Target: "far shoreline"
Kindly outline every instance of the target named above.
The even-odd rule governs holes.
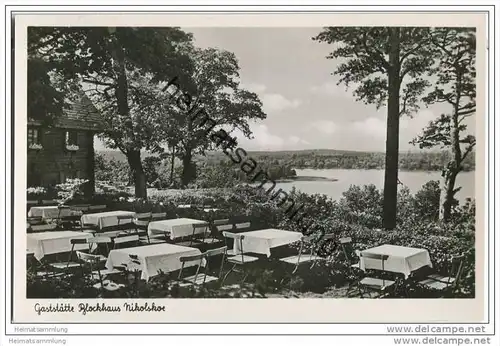
[[[319,181],[332,182],[336,182],[340,179],[335,178],[316,176],[297,176],[293,177],[290,177],[276,180],[277,183],[290,183],[300,181]]]

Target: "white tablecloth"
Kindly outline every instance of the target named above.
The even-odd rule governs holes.
[[[365,253],[384,255],[389,255],[388,259],[384,261],[384,271],[404,274],[405,278],[407,278],[414,271],[422,267],[427,266],[432,267],[432,263],[428,251],[424,249],[406,247],[386,244],[384,245],[362,251],[363,255]],[[378,260],[361,257],[360,260],[360,270],[373,269],[382,270],[382,261]]]
[[[193,225],[196,224],[206,223],[206,221],[192,219],[186,218],[177,218],[179,219],[174,219],[155,221],[150,222],[148,226],[148,232],[150,236],[157,234],[163,234],[167,233],[172,240],[176,238],[191,236],[193,233]],[[200,234],[204,232],[207,232],[207,228],[200,228],[196,230],[196,234]]]
[[[141,278],[147,281],[151,277],[158,275],[160,270],[164,273],[179,270],[181,267],[180,257],[196,255],[202,252],[198,249],[165,243],[159,244],[112,250],[110,251],[106,264],[106,268],[111,269],[115,266],[128,265],[128,270],[135,270],[137,269],[142,271]],[[141,264],[139,265],[132,263],[129,256],[130,254],[138,256],[139,260]],[[196,266],[200,261],[186,262],[185,267]],[[204,259],[202,265],[206,264]]]
[[[79,215],[82,213],[77,211],[66,208],[59,209],[57,206],[35,206],[30,208],[28,215],[30,217],[41,217],[45,219],[51,219],[59,217],[63,217],[75,215]]]
[[[133,217],[136,213],[129,211],[111,211],[107,212],[95,213],[88,214],[84,214],[81,219],[82,224],[89,224],[98,226],[101,229],[105,227],[115,226],[118,225],[118,221],[117,216],[121,215],[125,216],[129,216]],[[120,222],[125,223],[124,220]]]
[[[34,255],[37,260],[41,260],[46,255],[51,254],[62,253],[71,251],[72,244],[70,243],[70,239],[80,238],[83,239],[92,237],[92,234],[83,232],[67,231],[57,231],[53,232],[44,232],[27,234],[27,249],[29,253],[34,253]],[[85,250],[89,249],[89,244],[75,244],[75,250]]]
[[[262,254],[266,255],[270,258],[272,248],[294,243],[295,242],[300,241],[303,235],[299,232],[294,232],[275,229],[265,229],[263,230],[259,230],[241,233],[244,237],[243,242],[243,252],[247,253],[248,252]],[[241,252],[239,241],[235,241],[234,244],[233,249],[236,254]]]

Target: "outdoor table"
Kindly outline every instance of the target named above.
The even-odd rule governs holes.
[[[433,267],[428,251],[424,249],[415,248],[386,244],[374,248],[363,250],[361,254],[370,253],[368,254],[389,255],[388,259],[384,261],[384,271],[403,274],[407,279],[412,272],[425,266]],[[382,270],[382,261],[379,260],[361,257],[360,259],[359,268],[364,271],[367,269],[373,269]]]
[[[44,219],[54,219],[60,217],[64,217],[76,215],[81,215],[81,212],[76,211],[71,209],[67,207],[61,209],[56,206],[34,206],[30,208],[28,213],[28,217],[41,217]]]
[[[150,236],[157,234],[169,234],[170,239],[172,239],[190,236],[193,234],[193,225],[196,224],[206,223],[206,221],[199,220],[186,218],[179,218],[175,219],[170,219],[166,220],[154,221],[150,222],[148,226],[148,232]],[[196,230],[196,234],[207,232],[207,228],[201,228]]]
[[[182,265],[180,261],[181,257],[197,255],[202,253],[199,249],[171,244],[165,243],[151,245],[127,248],[111,250],[106,263],[106,268],[110,270],[117,266],[127,265],[127,270],[141,270],[141,278],[148,281],[150,277],[158,275],[160,271],[165,273],[180,270]],[[134,255],[138,256],[140,265],[131,262],[129,255]],[[189,267],[198,265],[199,261],[191,261],[185,263],[184,267]],[[205,266],[206,262],[204,259],[201,266]]]
[[[271,257],[271,248],[275,248],[281,246],[294,243],[301,240],[303,236],[302,233],[275,229],[262,229],[264,230],[248,231],[250,232],[240,233],[245,236],[242,242],[244,252],[247,253],[247,252],[267,255],[267,257]],[[234,253],[239,253],[241,252],[239,241],[235,241],[233,249]]]
[[[44,232],[27,234],[27,248],[28,252],[33,253],[36,260],[41,260],[46,255],[51,254],[62,253],[71,251],[72,245],[70,240],[75,238],[82,239],[91,238],[92,234],[83,232],[69,231],[56,231],[52,232]],[[88,244],[75,244],[74,250],[85,250],[89,249]]]
[[[129,211],[109,211],[107,212],[96,213],[86,214],[82,215],[81,220],[82,224],[88,224],[98,226],[100,230],[106,227],[114,226],[118,225],[118,220],[117,216],[128,216],[135,217],[135,212]]]

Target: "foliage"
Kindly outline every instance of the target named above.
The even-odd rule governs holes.
[[[305,150],[301,151],[250,152],[251,156],[259,163],[267,163],[271,166],[278,167],[284,167],[281,169],[286,170],[285,174],[280,174],[278,179],[294,176],[292,167],[298,169],[383,169],[385,162],[385,154],[380,152],[358,152],[334,150]],[[409,171],[440,171],[447,163],[451,158],[451,152],[447,151],[436,152],[430,151],[423,151],[419,152],[410,152],[400,153],[399,160],[399,166],[400,170]],[[241,172],[241,170],[232,163],[223,152],[207,152],[205,156],[196,157],[200,167],[213,166],[229,167]],[[464,171],[473,171],[475,168],[475,156],[473,151],[465,159],[462,164]],[[110,160],[115,160],[122,161],[126,167],[126,162],[116,155],[110,155],[109,151],[97,155],[106,157]],[[169,171],[169,167],[164,168],[161,164],[158,169],[166,172],[158,175],[162,178],[168,179]],[[204,173],[199,171],[197,174]]]
[[[37,187],[28,187],[27,190],[27,198],[28,200],[31,199],[39,200],[47,194],[47,189],[44,187],[39,186]]]
[[[432,220],[438,220],[440,197],[440,187],[438,181],[430,181],[423,185],[421,190],[416,193],[413,200],[413,206],[412,208],[417,218],[422,218]]]
[[[266,262],[266,266],[257,267],[245,287],[232,286],[222,289],[210,286],[203,289],[188,289],[180,287],[174,277],[163,274],[146,283],[141,281],[135,286],[130,286],[116,297],[241,297],[264,296],[271,294],[283,294],[287,290],[324,294],[331,288],[340,287],[356,279],[357,274],[352,272],[339,251],[338,242],[339,237],[351,237],[355,248],[360,250],[384,244],[390,244],[422,248],[429,251],[435,270],[447,275],[452,256],[464,253],[467,259],[460,296],[473,297],[475,293],[475,259],[474,255],[475,239],[475,203],[470,200],[454,209],[453,223],[444,224],[436,220],[435,213],[426,208],[435,209],[435,200],[438,193],[435,182],[429,182],[416,194],[411,196],[405,188],[400,189],[398,200],[400,213],[412,216],[398,221],[398,225],[393,231],[379,230],[381,209],[380,204],[381,193],[372,186],[357,187],[352,186],[338,202],[320,194],[310,195],[294,191],[290,193],[297,205],[303,205],[303,210],[311,220],[319,220],[311,226],[313,240],[323,256],[333,255],[333,263],[319,263],[312,268],[306,266],[290,276],[292,268],[280,262]],[[209,219],[233,218],[244,216],[250,220],[254,229],[276,228],[294,231],[302,231],[269,197],[254,187],[243,184],[230,189],[166,190],[150,194],[149,200],[122,197],[108,202],[110,208],[141,211],[166,211],[168,218],[182,217]],[[196,207],[184,209],[177,208],[181,204],[217,206],[221,210],[208,214]],[[324,242],[321,237],[327,233],[336,235],[334,241]],[[43,294],[52,294],[49,288],[39,288]],[[434,199],[434,203],[421,203],[429,197]],[[83,296],[88,293],[76,292],[75,296]],[[58,292],[64,289],[55,287],[53,291]],[[65,290],[64,297],[70,293]]]
[[[130,169],[128,165],[125,161],[117,159],[113,157],[108,157],[98,152],[95,155],[95,179],[102,181],[113,181],[117,183],[125,183],[128,185],[131,181],[131,174]]]
[[[434,58],[429,33],[431,28],[401,27],[326,27],[314,40],[331,44],[333,48],[327,59],[341,59],[332,75],[339,76],[338,84],[343,84],[347,87],[354,86],[353,93],[357,100],[370,104],[374,104],[378,109],[387,105],[387,130],[385,172],[383,210],[383,224],[385,229],[392,229],[396,226],[397,210],[398,160],[399,148],[399,118],[403,115],[412,116],[419,108],[420,96],[431,83],[423,76],[434,62]]]
[[[476,110],[476,71],[475,67],[476,51],[475,28],[448,28],[444,29],[434,29],[431,37],[439,63],[429,72],[437,77],[434,90],[423,99],[427,104],[444,103],[449,106],[449,113],[442,114],[436,120],[432,120],[419,136],[412,141],[414,145],[418,144],[420,148],[430,148],[438,146],[442,148],[450,148],[452,152],[451,159],[442,169],[443,185],[439,217],[445,222],[450,221],[452,210],[456,203],[454,196],[460,188],[455,188],[456,175],[465,168],[461,165],[473,150],[476,144],[475,136],[468,134],[465,119],[475,114]]]
[[[237,129],[246,137],[251,137],[249,120],[265,119],[266,115],[262,112],[262,103],[256,94],[242,88],[239,79],[239,66],[237,58],[233,53],[213,48],[203,49],[196,48],[188,50],[193,61],[195,73],[186,77],[190,85],[197,86],[192,90],[187,90],[184,84],[179,85],[180,90],[174,90],[172,94],[179,93],[175,97],[179,112],[174,117],[177,127],[174,142],[177,149],[176,154],[183,162],[182,185],[186,187],[194,178],[196,173],[192,160],[194,154],[204,154],[207,150],[216,148],[214,142],[210,135],[210,131],[214,126],[223,127],[228,134]]]
[[[156,28],[142,27],[52,27],[32,29],[32,39],[36,37],[39,41],[33,51],[56,71],[64,76],[67,81],[78,85],[94,103],[105,120],[104,138],[108,146],[119,149],[126,155],[135,179],[136,194],[141,198],[147,194],[140,156],[141,150],[158,150],[164,137],[164,125],[171,123],[165,120],[166,113],[163,103],[157,101],[164,96],[160,91],[160,82],[169,80],[183,71],[190,71],[191,62],[188,56],[182,53],[184,46],[191,44],[192,36],[175,27]],[[148,50],[140,47],[154,47]]]
[[[56,188],[59,203],[62,204],[83,202],[85,200],[84,193],[84,185],[90,181],[88,180],[75,178],[77,179],[67,179],[65,183],[57,184],[55,188]]]

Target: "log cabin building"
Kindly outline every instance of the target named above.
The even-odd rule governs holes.
[[[69,178],[89,179],[89,183],[85,194],[93,194],[95,189],[94,155],[94,135],[103,130],[103,120],[96,108],[86,96],[83,94],[78,96],[64,113],[54,121],[53,125],[49,127],[43,126],[41,122],[33,120],[28,120],[27,133],[27,187],[38,186],[48,187],[64,182]]]

